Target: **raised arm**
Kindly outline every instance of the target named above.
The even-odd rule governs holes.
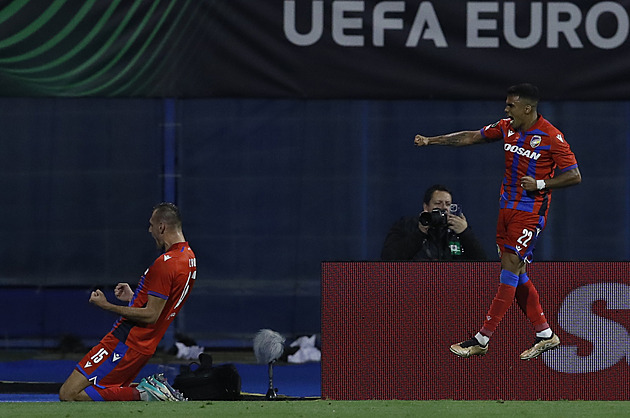
[[[148,297],[148,301],[144,307],[122,306],[109,303],[106,297],[101,290],[98,289],[93,291],[90,297],[89,302],[103,309],[124,317],[132,321],[147,325],[154,324],[158,319],[166,303],[165,299],[160,298],[150,295]]]
[[[424,136],[419,134],[415,136],[414,144],[417,146],[440,145],[455,146],[465,146],[493,142],[494,140],[484,137],[480,131],[462,131],[458,132],[430,137]]]
[[[114,291],[115,296],[120,300],[125,302],[129,302],[132,300],[134,293],[130,287],[128,283],[118,283]]]

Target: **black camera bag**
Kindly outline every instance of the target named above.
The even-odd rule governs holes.
[[[236,368],[233,364],[224,364],[216,366],[212,366],[212,358],[210,354],[203,353],[199,355],[199,363],[192,363],[187,366],[183,364],[180,368],[180,374],[176,376],[172,386],[182,392],[184,396],[190,400],[241,400],[241,379]],[[193,370],[191,366],[195,364],[199,366]]]

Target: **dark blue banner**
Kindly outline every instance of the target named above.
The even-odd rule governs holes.
[[[58,0],[50,1],[8,0],[0,11],[0,96],[234,97],[317,98],[382,98],[497,99],[509,84],[526,81],[540,85],[547,99],[572,100],[606,100],[630,98],[629,0],[591,2],[567,1],[451,1],[287,0],[135,0]]]

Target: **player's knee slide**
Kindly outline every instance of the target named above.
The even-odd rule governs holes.
[[[66,401],[73,401],[75,400],[73,394],[65,388],[63,385],[60,389],[59,394],[59,400],[63,402]]]
[[[516,288],[518,286],[519,282],[519,277],[518,275],[507,270],[502,270],[500,276],[500,283],[508,285]]]

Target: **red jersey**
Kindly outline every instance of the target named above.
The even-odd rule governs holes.
[[[539,114],[538,120],[527,132],[514,131],[509,118],[503,119],[491,125],[486,126],[479,131],[484,137],[496,140],[503,139],[505,154],[505,173],[501,189],[500,208],[514,209],[546,216],[551,199],[551,190],[528,192],[521,187],[520,179],[524,176],[530,176],[537,180],[546,180],[554,177],[556,167],[564,172],[577,167],[577,161],[562,133]]]
[[[143,354],[153,355],[167,329],[184,304],[195,282],[196,276],[196,260],[195,255],[187,242],[181,242],[173,245],[166,252],[156,259],[141,278],[129,306],[141,308],[145,306],[149,296],[153,296],[165,299],[166,303],[156,323],[148,325],[136,323],[124,317],[119,318],[108,335],[103,338],[103,342],[114,337],[128,346]]]

